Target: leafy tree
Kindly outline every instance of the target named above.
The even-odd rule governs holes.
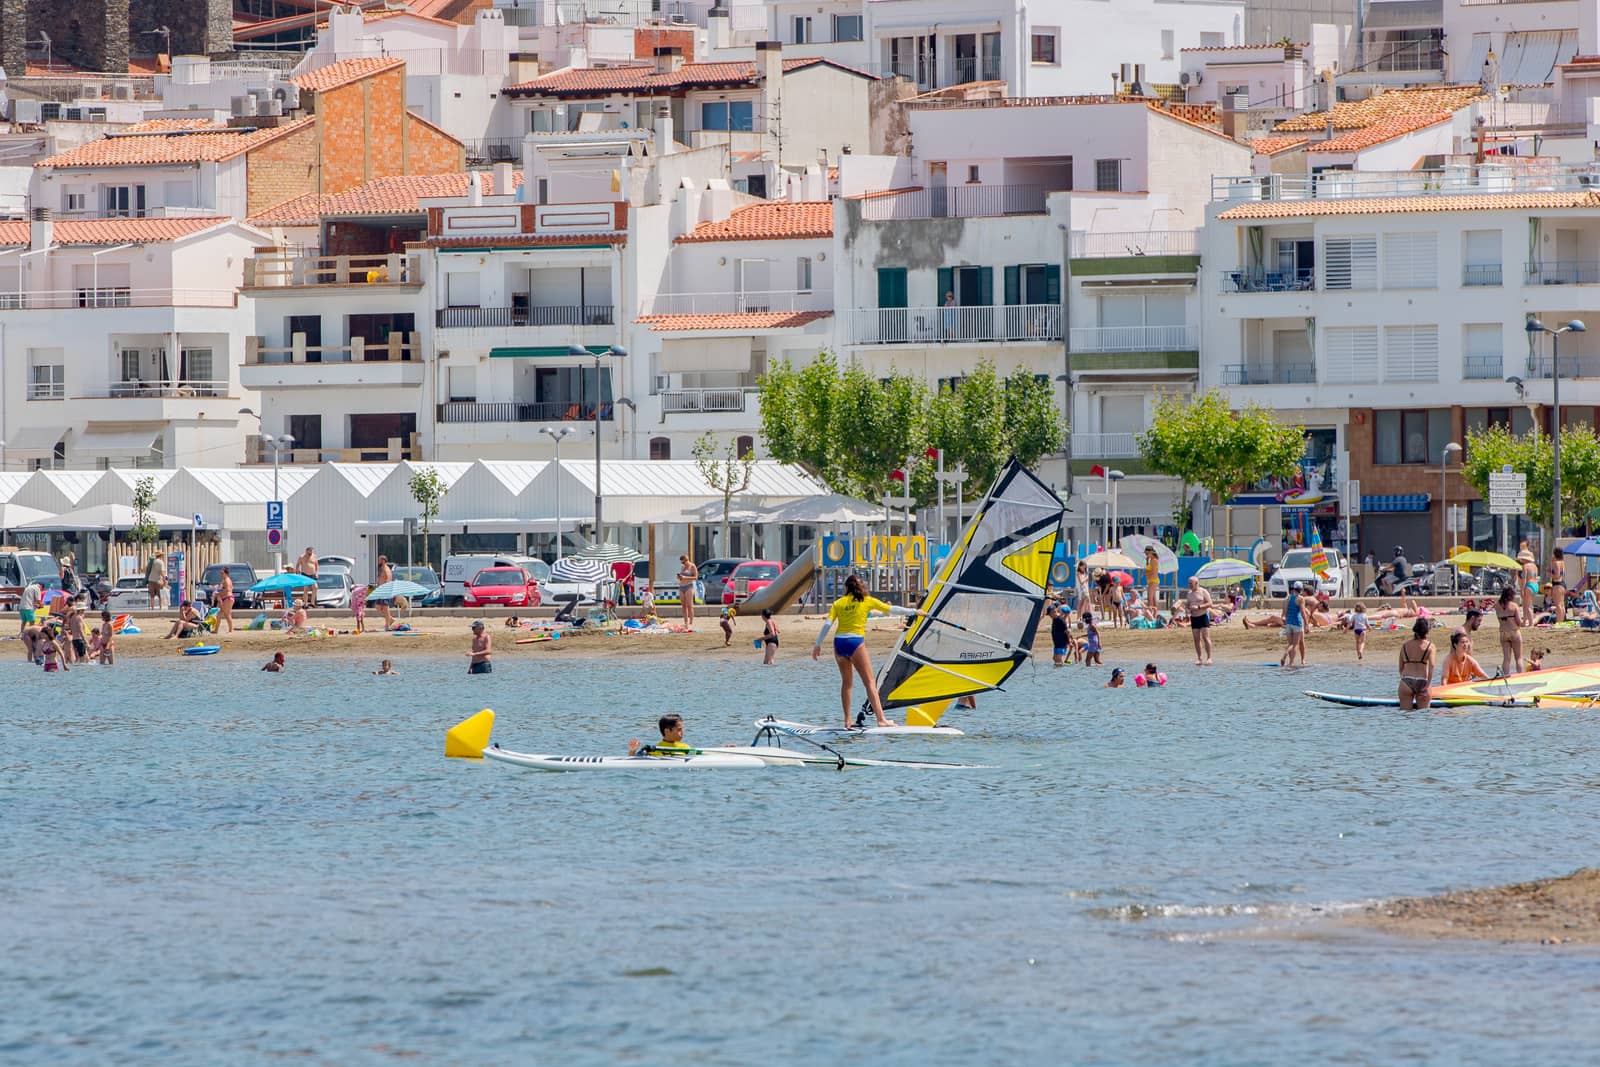
[[[742,455],[737,452],[737,443],[730,443],[723,449],[718,449],[715,436],[708,431],[693,443],[692,451],[698,470],[709,485],[723,496],[723,514],[719,544],[724,554],[729,554],[729,517],[732,497],[748,489],[755,462],[754,451],[747,449]]]
[[[408,481],[409,491],[420,508],[419,519],[422,535],[422,567],[428,567],[428,540],[431,524],[439,516],[442,499],[448,488],[434,467],[414,469]]]
[[[1150,428],[1137,437],[1140,454],[1152,471],[1179,478],[1185,485],[1196,484],[1220,498],[1241,486],[1268,476],[1288,476],[1294,471],[1304,452],[1304,428],[1281,424],[1270,412],[1253,404],[1235,412],[1221,395],[1214,392],[1191,398],[1167,396],[1158,403]]]
[[[138,479],[135,483],[132,496],[132,504],[134,511],[134,522],[129,531],[129,540],[135,543],[148,543],[156,541],[159,536],[159,529],[150,516],[156,502],[156,487],[155,480],[151,475]]]
[[[1544,528],[1553,521],[1553,484],[1554,460],[1552,440],[1537,427],[1522,435],[1512,434],[1506,427],[1497,425],[1467,432],[1462,468],[1463,476],[1484,499],[1488,497],[1489,476],[1507,465],[1526,476],[1526,515]],[[1562,508],[1564,524],[1572,524],[1600,504],[1600,438],[1586,425],[1563,426],[1561,441]]]

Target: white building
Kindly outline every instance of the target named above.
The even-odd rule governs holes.
[[[113,219],[44,219],[0,224],[0,366],[0,431],[9,465],[103,468],[112,465],[173,466],[237,461],[246,431],[237,412],[255,400],[239,380],[250,320],[249,299],[238,292],[246,259],[271,240],[256,229],[222,218]]]
[[[1514,3],[1485,3],[1481,0],[1444,0],[1443,21],[1448,59],[1446,81],[1455,84],[1543,85],[1551,81],[1556,67],[1578,55],[1594,55],[1600,48],[1600,0],[1530,0]],[[1492,51],[1494,59],[1488,76],[1485,71]]]

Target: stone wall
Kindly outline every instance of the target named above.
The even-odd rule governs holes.
[[[27,11],[28,7],[27,0],[0,0],[0,65],[10,77],[19,77],[24,73],[26,64],[25,43],[28,38]]]
[[[215,57],[230,53],[232,45],[232,0],[138,0],[132,6],[132,28],[136,36],[133,45],[135,53],[166,50],[167,44],[162,36],[139,33],[164,26],[171,30],[170,50],[172,55],[209,55]]]
[[[129,52],[129,0],[28,0],[24,40],[37,39],[41,32],[48,34],[52,43],[50,54],[52,62],[72,64],[92,71],[123,72],[127,71]]]

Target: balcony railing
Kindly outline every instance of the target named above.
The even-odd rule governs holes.
[[[1289,174],[1218,176],[1212,178],[1212,200],[1225,202],[1371,199],[1452,195],[1585,191],[1591,187],[1596,169],[1588,164],[1557,164],[1531,158],[1515,162],[1508,158],[1506,162],[1458,165],[1439,170],[1382,172],[1325,171],[1315,175]]]
[[[1492,355],[1465,355],[1463,362],[1463,378],[1469,380],[1503,380],[1503,358],[1501,354]]]
[[[1060,340],[1060,307],[1057,303],[996,306],[885,308],[855,309],[853,313],[853,337],[856,343],[946,343],[986,341]]]
[[[1526,264],[1525,273],[1525,283],[1531,285],[1555,285],[1600,284],[1600,260],[1570,260],[1533,262]]]
[[[226,380],[188,379],[163,381],[155,380],[128,380],[111,383],[104,393],[92,392],[79,394],[86,398],[104,397],[119,398],[164,398],[221,397],[229,395],[229,384]]]
[[[1139,326],[1094,327],[1076,327],[1071,329],[1071,349],[1076,352],[1179,351],[1193,350],[1198,347],[1198,329],[1192,325],[1143,325]]]
[[[1137,445],[1137,434],[1132,432],[1116,433],[1075,433],[1071,435],[1072,454],[1075,458],[1088,459],[1110,458],[1117,459],[1134,457],[1140,455]]]
[[[1315,364],[1310,361],[1278,364],[1229,364],[1223,366],[1223,384],[1232,386],[1296,384],[1314,384],[1316,380]]]
[[[609,326],[615,324],[615,309],[611,304],[600,305],[515,306],[511,307],[455,307],[438,309],[437,324],[440,328],[478,328],[595,325]]]
[[[234,307],[237,293],[230,289],[143,289],[103,286],[96,288],[78,288],[67,290],[35,291],[0,291],[0,310],[67,309],[115,309],[157,307]]]
[[[260,337],[247,338],[245,365],[316,365],[336,363],[408,362],[420,361],[422,357],[418,333],[392,333],[386,341],[369,343],[362,337],[351,338],[347,346],[307,346],[305,333],[293,334],[293,342],[289,347],[262,347]]]
[[[642,307],[641,315],[716,314],[762,312],[831,311],[834,306],[832,290],[789,290],[720,292],[659,293]]]
[[[280,464],[313,465],[328,462],[346,463],[415,461],[422,457],[417,434],[412,434],[408,445],[405,438],[391,438],[388,445],[362,448],[303,448],[285,449],[278,453],[277,459]],[[273,450],[267,446],[259,435],[246,435],[244,464],[249,465],[273,464],[274,459]]]
[[[745,410],[745,391],[737,388],[705,388],[693,389],[664,390],[659,394],[663,414],[673,414],[697,412],[741,412]]]
[[[400,254],[362,255],[306,256],[288,252],[262,254],[245,260],[243,286],[248,287],[276,287],[367,284],[421,285],[419,257]]]
[[[518,162],[521,158],[521,138],[504,137],[500,138],[464,140],[465,159],[469,165],[505,162]],[[500,9],[509,13],[518,9]]]
[[[1223,271],[1220,276],[1220,291],[1224,293],[1293,292],[1312,291],[1315,287],[1315,276],[1312,268],[1302,268],[1289,271],[1254,270],[1250,269]]]
[[[548,402],[484,402],[452,401],[438,405],[438,421],[442,423],[517,423],[540,422],[574,422],[593,421],[595,414],[594,404],[554,401]],[[614,405],[608,402],[601,406],[600,417],[602,421],[610,421],[614,414]]]
[[[1600,354],[1569,354],[1563,353],[1560,359],[1561,378],[1565,379],[1572,378],[1593,378],[1600,377]],[[1550,379],[1552,362],[1547,353],[1532,358],[1527,361],[1529,377]]]
[[[28,382],[27,400],[59,400],[64,399],[65,395],[64,383],[56,382]]]
[[[1503,271],[1501,264],[1464,264],[1462,286],[1467,287],[1484,287],[1501,286],[1503,282]]]
[[[1072,258],[1098,258],[1178,255],[1196,255],[1199,251],[1199,232],[1195,230],[1157,230],[1097,233],[1074,230],[1071,235],[1070,254]]]
[[[1366,46],[1369,59],[1366,69],[1381,72],[1405,72],[1438,71],[1443,69],[1443,49],[1439,41],[1409,41],[1397,42],[1369,41]]]
[[[1045,210],[1045,189],[1038,185],[1008,185],[966,184],[894,191],[868,192],[862,200],[862,219],[869,221],[881,221],[944,218],[963,218],[1042,214]]]

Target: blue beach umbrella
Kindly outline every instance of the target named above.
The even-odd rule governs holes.
[[[397,597],[419,597],[428,595],[432,590],[417,583],[404,580],[395,580],[381,585],[373,589],[368,595],[368,601],[391,600]]]
[[[249,592],[280,592],[314,587],[318,584],[315,579],[302,575],[290,573],[275,574],[260,581],[250,587]]]
[[[1600,556],[1600,539],[1593,537],[1587,537],[1580,541],[1564,548],[1564,554],[1583,557],[1593,557]]]

